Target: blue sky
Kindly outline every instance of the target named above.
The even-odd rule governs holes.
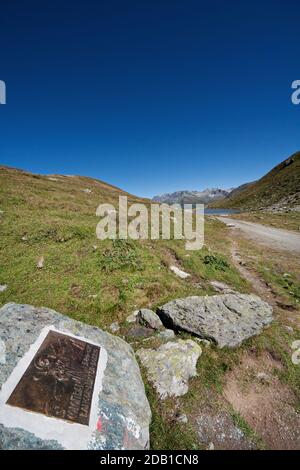
[[[299,33],[300,4],[298,0],[276,1],[172,0],[74,1],[6,0],[1,2],[0,31],[0,79],[7,83],[7,104],[0,107],[0,163],[40,173],[59,173],[89,175],[119,186],[135,194],[146,196],[183,189],[200,189],[206,187],[231,187],[259,177],[290,154],[300,149],[300,107],[291,103],[291,82],[300,78]]]

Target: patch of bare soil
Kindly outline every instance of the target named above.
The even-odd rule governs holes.
[[[200,415],[196,419],[196,429],[200,443],[209,449],[213,446],[213,449],[220,450],[248,450],[255,449],[255,444],[248,439],[243,432],[234,422],[229,413],[224,411],[214,412],[208,408],[202,410]]]
[[[241,415],[248,424],[264,442],[267,448],[289,450],[300,448],[300,415],[295,409],[295,405],[296,399],[289,387],[281,383],[276,375],[276,371],[282,367],[281,363],[266,352],[259,357],[253,356],[249,353],[245,353],[239,366],[234,369],[227,374],[224,390],[224,396],[234,409],[237,412]]]

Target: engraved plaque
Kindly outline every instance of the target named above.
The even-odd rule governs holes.
[[[60,419],[89,426],[90,411],[100,351],[100,347],[65,334],[50,330],[22,377],[7,401],[7,404]]]

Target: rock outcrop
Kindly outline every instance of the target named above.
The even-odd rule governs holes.
[[[177,330],[183,330],[191,333],[203,338],[211,339],[221,348],[225,346],[230,347],[237,347],[246,339],[261,333],[262,329],[272,321],[272,307],[255,295],[235,293],[236,294],[228,294],[208,296],[195,296],[174,300],[164,305],[158,309],[158,313],[165,326]]]
[[[0,309],[0,338],[2,346],[1,350],[0,387],[0,447],[4,449],[85,449],[117,450],[126,449],[143,449],[149,447],[149,428],[151,414],[139,368],[132,349],[125,341],[98,328],[75,321],[50,309],[10,303]],[[79,384],[87,394],[91,388],[90,375],[85,382],[81,375],[72,369],[72,358],[66,363],[64,354],[66,343],[70,348],[80,340],[85,342],[84,356],[85,362],[81,364],[81,372],[97,370],[92,392],[92,403],[88,426],[65,420],[56,414],[49,416],[48,407],[58,406],[60,395],[64,393],[65,387],[75,387],[74,383]],[[28,411],[28,408],[23,409],[7,404],[8,392],[21,370],[23,375],[29,364],[38,368],[35,380],[39,383],[40,378],[49,373],[51,362],[51,370],[48,383],[50,387],[55,385],[54,392],[50,393],[51,403],[45,403],[45,413]],[[39,343],[53,330],[68,339],[55,344],[51,357],[39,357]],[[100,347],[98,366],[90,362],[91,345]],[[77,387],[71,400],[75,403],[80,393],[80,387]],[[37,398],[26,396],[26,402]],[[40,389],[40,397],[43,406],[43,394]],[[65,407],[70,407],[68,403],[64,403]],[[53,371],[51,361],[54,361]],[[77,346],[80,351],[82,346]],[[38,365],[35,358],[38,357]]]

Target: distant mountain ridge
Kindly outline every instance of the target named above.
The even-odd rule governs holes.
[[[214,201],[221,200],[230,194],[231,190],[226,190],[218,188],[208,188],[201,191],[192,191],[186,190],[178,191],[171,193],[167,193],[159,195],[153,197],[152,201],[156,202],[160,202],[168,204],[175,204],[173,203],[182,204],[197,204],[195,203],[204,204],[208,204]]]

